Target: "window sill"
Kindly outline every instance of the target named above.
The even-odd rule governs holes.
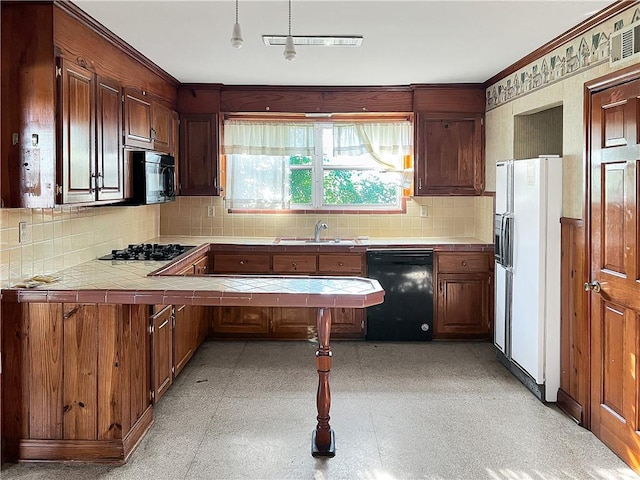
[[[254,215],[270,214],[354,214],[358,215],[365,214],[391,215],[406,214],[406,204],[407,197],[402,197],[400,206],[396,208],[392,207],[388,208],[356,208],[352,207],[348,208],[330,207],[303,209],[272,209],[244,209],[236,208],[228,209],[226,213],[233,214],[256,214]]]

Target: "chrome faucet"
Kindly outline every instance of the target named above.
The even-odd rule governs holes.
[[[314,230],[314,241],[319,243],[320,239],[320,234],[321,230],[326,229],[328,229],[328,225],[320,220],[316,222]]]

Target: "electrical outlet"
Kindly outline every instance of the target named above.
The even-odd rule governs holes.
[[[427,216],[427,206],[423,205],[420,208],[420,216],[424,218],[428,217]]]
[[[213,206],[208,206],[207,209],[207,216],[210,217],[215,217],[215,207]]]
[[[28,235],[27,222],[19,222],[19,243],[23,243],[28,241]]]

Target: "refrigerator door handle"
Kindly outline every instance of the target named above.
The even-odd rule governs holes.
[[[506,247],[506,243],[508,240],[505,227],[506,227],[507,216],[503,214],[501,218],[500,235],[500,264],[505,267],[508,266],[508,260],[506,257],[508,250]]]
[[[505,235],[506,239],[505,244],[505,265],[508,267],[513,267],[513,240],[512,236],[513,222],[514,219],[511,217],[506,217],[505,226]]]

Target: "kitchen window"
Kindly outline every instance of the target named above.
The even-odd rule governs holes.
[[[293,121],[229,119],[224,122],[223,152],[226,159],[226,205],[231,210],[336,210],[380,210],[399,209],[404,191],[411,184],[412,174],[410,167],[413,132],[411,120],[361,121]]]

